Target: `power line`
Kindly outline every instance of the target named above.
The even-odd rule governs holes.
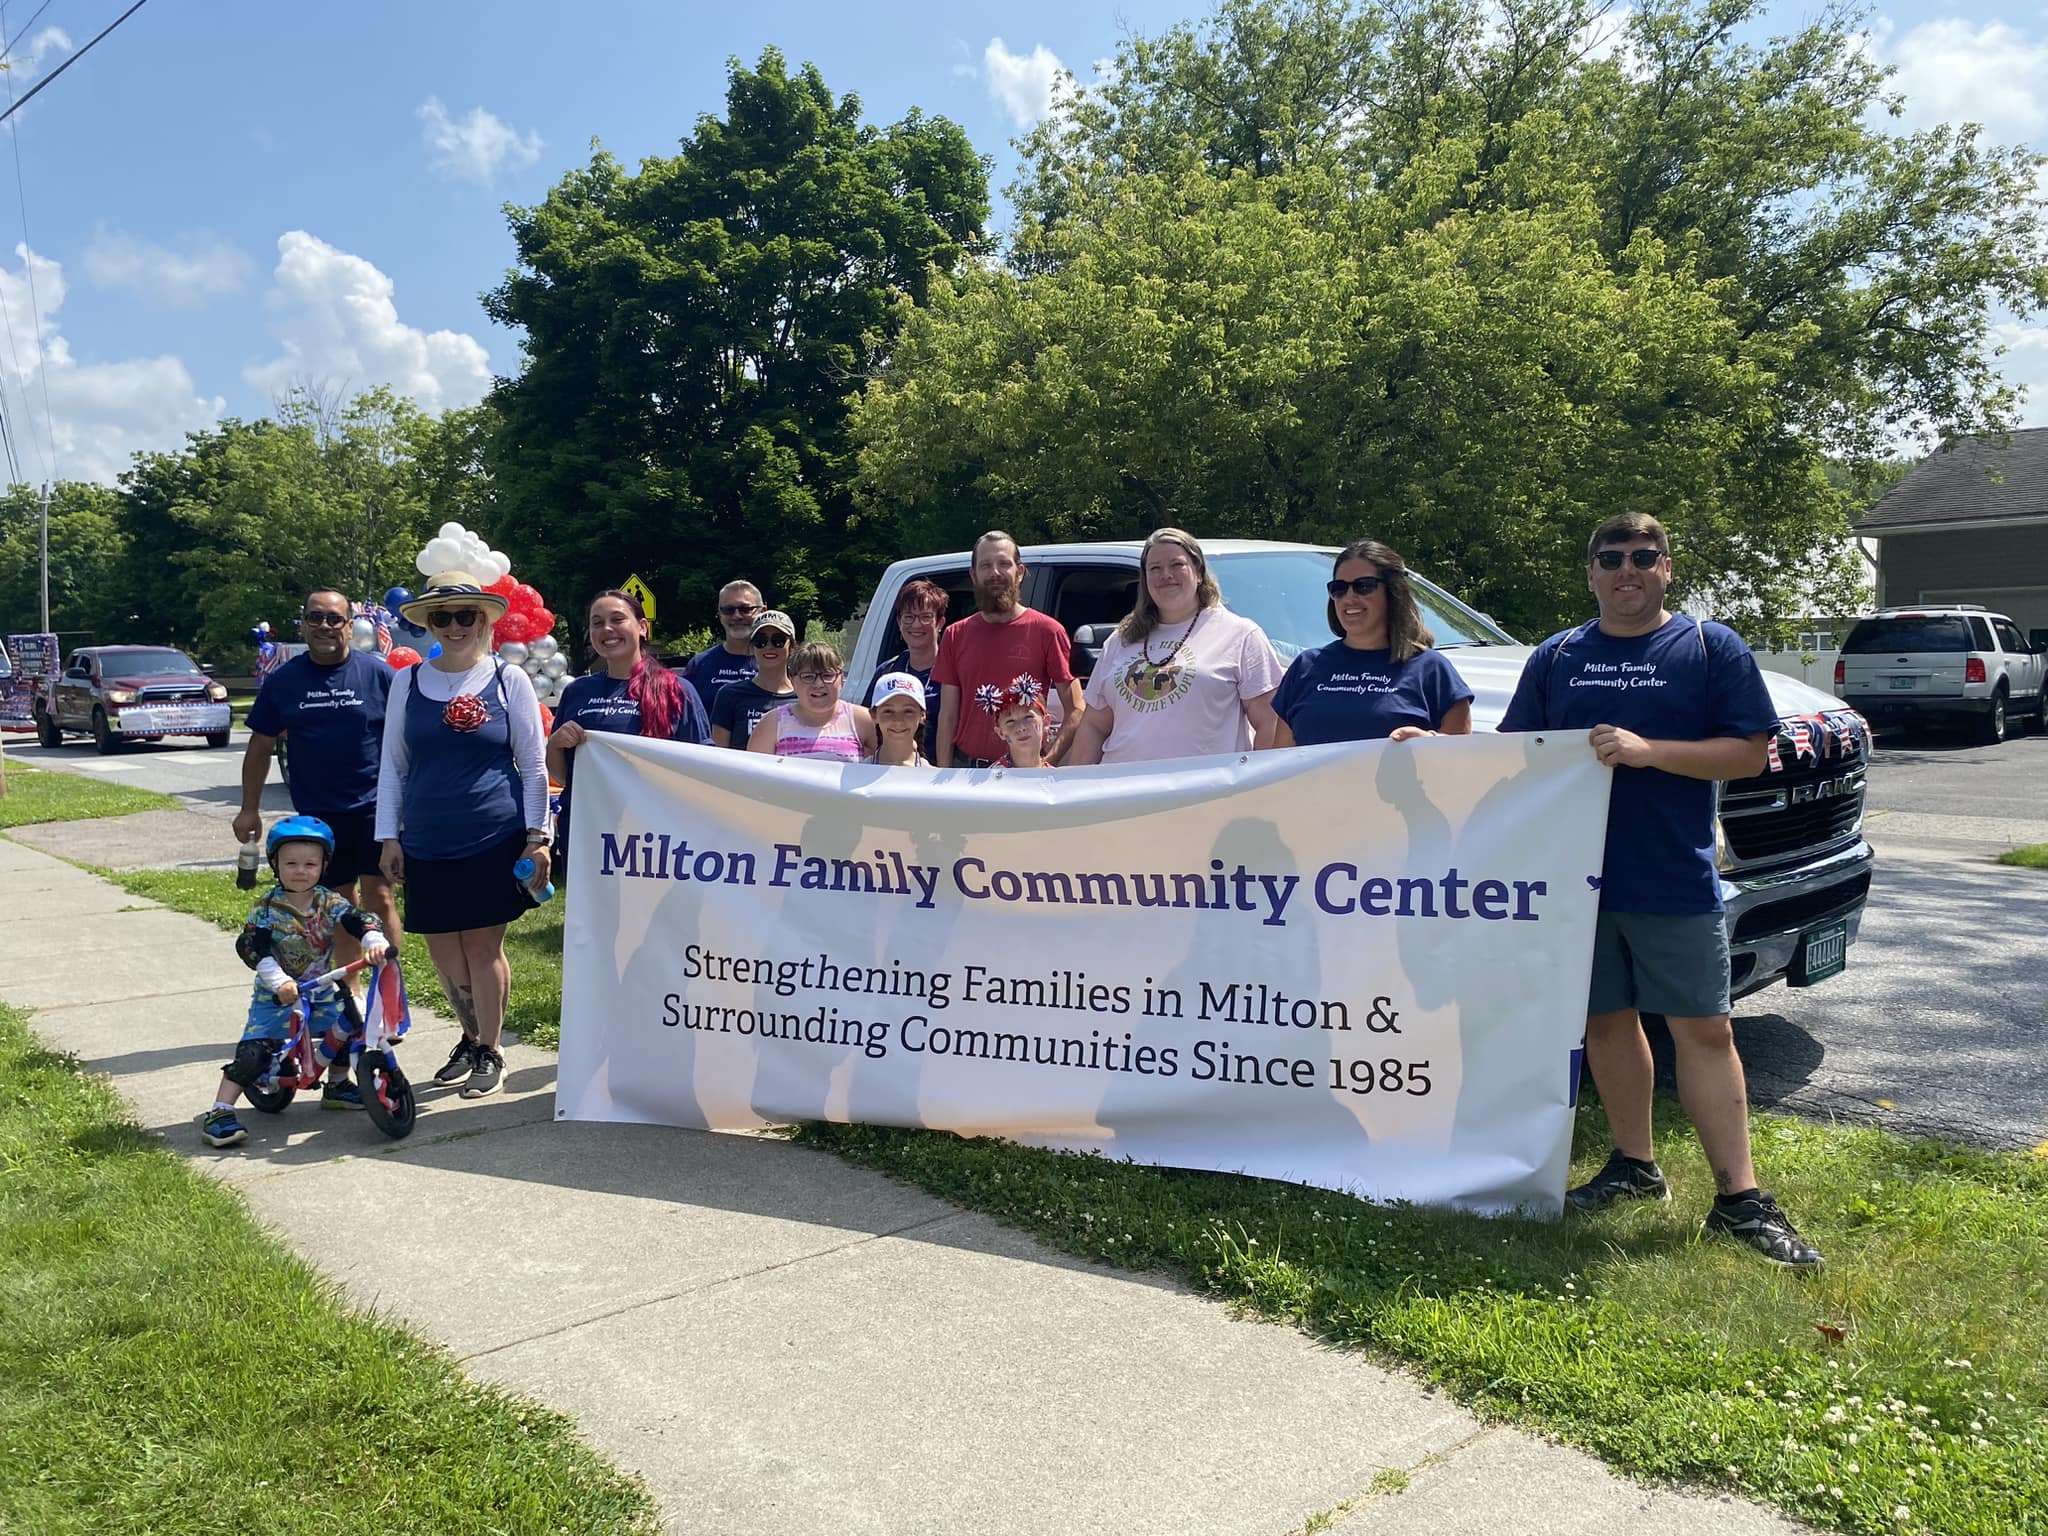
[[[95,46],[136,12],[140,10],[147,0],[135,0],[130,7],[56,69],[42,79],[18,100],[11,103],[5,113],[0,113],[0,124],[5,122],[50,84],[81,59]]]
[[[34,247],[26,208],[18,125],[10,134],[17,187],[17,198],[22,228],[25,271],[28,285],[35,345],[35,359],[45,406],[45,435],[48,452],[45,468],[45,481],[56,479],[57,469],[53,411],[48,384],[48,367],[44,347],[39,304],[34,273]],[[11,69],[0,69],[6,78],[6,91],[11,104],[13,97]],[[10,317],[8,323],[10,353],[19,372],[18,355],[14,354]],[[4,25],[4,0],[0,0],[0,25]],[[26,404],[27,390],[24,381],[23,396]]]
[[[44,0],[27,22],[13,37],[0,44],[0,60],[11,57],[15,46],[34,26],[54,0]]]

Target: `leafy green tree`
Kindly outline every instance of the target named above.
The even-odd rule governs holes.
[[[126,620],[126,570],[131,551],[118,494],[107,487],[82,482],[60,482],[52,488],[49,511],[50,619],[53,628],[66,634],[66,644],[107,643],[129,638]],[[35,632],[40,624],[41,498],[39,489],[19,484],[0,497],[0,626],[9,632]]]
[[[753,580],[783,607],[843,614],[867,577],[852,552],[861,539],[887,543],[874,525],[853,529],[846,399],[881,361],[900,319],[894,296],[924,297],[932,271],[954,271],[979,244],[987,212],[986,169],[957,125],[915,111],[883,130],[863,125],[857,97],[835,98],[813,66],[792,72],[772,48],[752,70],[732,62],[724,117],[704,116],[676,154],[628,172],[601,150],[535,207],[510,210],[520,264],[485,301],[492,318],[524,331],[524,369],[493,395],[500,421],[488,457],[504,547],[517,548],[564,611],[636,570],[655,587],[666,626],[709,613],[717,586],[735,576]]]
[[[1893,138],[1868,126],[1884,87],[1847,18],[1831,13],[1781,41],[1744,43],[1753,0],[1658,0],[1629,12],[1611,55],[1587,47],[1595,11],[1551,0],[1385,6],[1337,0],[1226,0],[1206,23],[1127,43],[1108,86],[1079,94],[1029,137],[1008,271],[967,270],[903,313],[902,340],[859,406],[863,498],[927,536],[954,540],[995,514],[1033,534],[1136,533],[1169,518],[1202,532],[1334,539],[1375,532],[1515,626],[1534,633],[1583,612],[1583,532],[1600,514],[1639,505],[1671,521],[1694,593],[1759,638],[1787,618],[1844,603],[1853,577],[1843,507],[1879,474],[1883,446],[1904,427],[1954,433],[2001,426],[2013,403],[1987,359],[1988,325],[2002,304],[2025,314],[2048,303],[2036,156],[1984,147],[1968,128]]]

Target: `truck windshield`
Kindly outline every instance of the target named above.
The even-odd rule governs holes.
[[[1857,623],[1842,647],[1845,654],[1966,652],[1972,648],[1967,624],[1962,617],[1925,616],[1868,619]]]
[[[196,673],[199,669],[185,654],[174,650],[150,650],[101,654],[100,661],[103,675],[130,677]]]
[[[1334,638],[1326,622],[1327,590],[1335,551],[1297,550],[1222,552],[1209,557],[1227,608],[1260,624],[1283,663],[1304,651],[1330,644]],[[1426,581],[1416,577],[1414,589],[1421,616],[1440,650],[1461,646],[1517,644],[1511,636]]]

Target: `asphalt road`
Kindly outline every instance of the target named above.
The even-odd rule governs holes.
[[[1868,908],[1846,972],[1809,990],[1774,985],[1737,1003],[1736,1030],[1756,1105],[1802,1115],[1867,1123],[2005,1148],[2032,1148],[2048,1140],[2048,871],[2010,870],[1991,861],[2014,837],[2014,823],[2030,823],[2048,841],[2048,736],[2029,735],[1990,748],[1937,738],[1884,746],[1871,766],[1867,832],[1880,855]],[[86,742],[46,751],[17,735],[8,738],[9,761],[53,767],[178,795],[194,810],[228,820],[239,804],[239,770],[246,733],[238,730],[230,748],[214,752],[195,742],[143,745],[100,759]],[[266,813],[290,810],[274,768],[263,799]],[[1661,1065],[1669,1082],[1669,1040],[1656,1040]],[[1768,1176],[1769,1148],[1758,1154]]]

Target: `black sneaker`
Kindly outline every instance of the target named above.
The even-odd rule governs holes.
[[[469,1075],[475,1061],[478,1043],[475,1039],[465,1035],[460,1037],[443,1066],[433,1075],[436,1082],[445,1084],[452,1083]]]
[[[461,1097],[468,1099],[480,1098],[496,1093],[502,1085],[503,1057],[499,1050],[479,1044],[475,1050],[474,1063],[468,1079],[461,1092]]]
[[[1667,1203],[1671,1197],[1667,1182],[1656,1164],[1642,1164],[1628,1158],[1617,1149],[1598,1173],[1585,1183],[1566,1192],[1565,1199],[1569,1207],[1580,1212],[1598,1211],[1621,1201],[1648,1199]]]
[[[1817,1249],[1802,1239],[1769,1192],[1757,1190],[1738,1197],[1717,1199],[1702,1227],[1703,1234],[1723,1235],[1743,1243],[1768,1261],[1794,1269],[1814,1270],[1825,1262]]]

